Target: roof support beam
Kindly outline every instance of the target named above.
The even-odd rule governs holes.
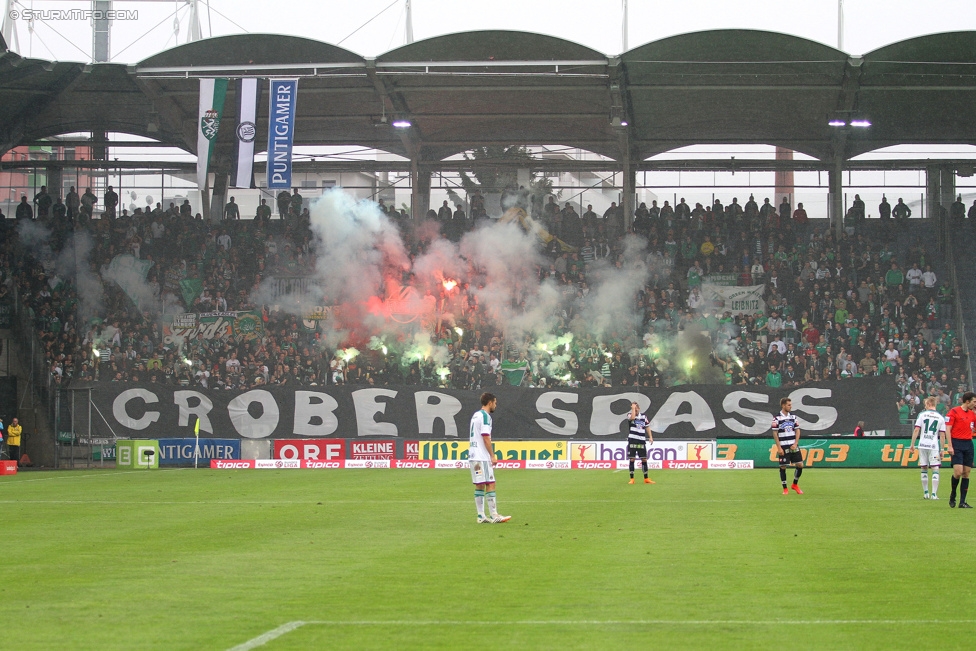
[[[152,102],[163,123],[160,125],[161,131],[176,134],[179,140],[174,145],[194,154],[196,150],[196,133],[197,129],[195,115],[192,120],[182,109],[179,104],[161,89],[159,83],[151,79],[146,79],[133,75],[132,79],[136,85]]]
[[[28,134],[30,121],[56,102],[62,94],[69,92],[83,79],[83,64],[76,64],[66,69],[60,77],[43,91],[35,98],[24,105],[10,124],[0,126],[0,154],[4,153],[18,144]]]
[[[376,61],[372,59],[367,62],[366,74],[373,84],[379,98],[384,107],[389,105],[392,115],[387,117],[390,123],[397,117],[408,119],[412,117],[407,103],[402,93],[392,90],[386,80],[380,79],[376,72]],[[422,145],[421,135],[418,127],[415,123],[411,128],[397,129],[398,134],[409,157],[413,160],[420,160]]]
[[[608,60],[609,86],[611,114],[608,118],[612,127],[616,129],[622,167],[623,184],[620,208],[623,217],[622,224],[625,231],[630,230],[636,207],[636,185],[637,163],[642,159],[639,150],[630,134],[636,127],[634,120],[634,113],[629,92],[626,70],[618,56]]]
[[[857,108],[863,60],[859,57],[849,57],[846,65],[843,79],[836,103],[835,112],[848,118]],[[847,146],[850,127],[835,128],[832,136],[833,160],[840,158],[843,162],[848,156]],[[834,116],[825,116],[826,121]]]
[[[741,159],[676,159],[633,162],[632,167],[635,171],[778,171],[782,170],[803,171],[830,171],[833,165],[832,161],[807,160]],[[51,160],[29,160],[25,161],[0,161],[0,171],[21,170],[64,169],[130,171],[149,170],[174,172],[195,172],[196,162],[148,161]],[[623,163],[613,160],[563,160],[535,159],[530,161],[492,161],[478,160],[478,166],[523,169],[538,171],[593,172],[623,172]],[[410,161],[344,160],[298,160],[293,164],[297,172],[389,172],[410,173],[412,165]],[[944,169],[959,170],[976,168],[976,159],[946,159],[935,161],[931,159],[880,160],[846,161],[843,168],[856,171],[926,170],[934,164]],[[470,169],[472,162],[463,160],[443,160],[423,163],[423,167],[430,172],[450,172]],[[255,161],[255,172],[262,173],[267,163]]]

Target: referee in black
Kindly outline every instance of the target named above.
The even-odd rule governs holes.
[[[774,416],[772,423],[772,431],[779,463],[779,470],[784,496],[790,492],[787,486],[787,467],[793,466],[795,469],[792,488],[797,494],[804,494],[797,484],[802,473],[803,465],[802,455],[798,445],[800,438],[800,429],[795,415],[791,414],[791,398],[782,398],[780,402],[781,406],[781,412]]]

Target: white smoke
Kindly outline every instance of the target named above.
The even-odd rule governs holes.
[[[22,220],[17,226],[18,240],[22,249],[40,261],[48,273],[71,283],[77,296],[78,317],[81,323],[86,323],[93,317],[102,316],[105,310],[103,284],[97,273],[91,270],[90,255],[95,243],[86,231],[79,231],[72,234],[59,252],[53,251],[50,244],[52,231],[36,221]]]
[[[103,284],[97,273],[91,270],[90,255],[95,243],[86,231],[78,231],[71,236],[55,261],[55,270],[59,275],[71,278],[78,297],[77,312],[81,323],[87,323],[91,318],[103,316],[105,309]]]

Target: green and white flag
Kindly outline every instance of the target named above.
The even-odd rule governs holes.
[[[520,386],[529,367],[527,361],[502,361],[500,369],[509,384],[513,386]]]
[[[197,174],[198,188],[202,193],[206,186],[207,176],[210,161],[212,157],[222,115],[228,82],[227,78],[200,78],[197,152],[198,157],[197,166]]]
[[[151,309],[158,300],[153,288],[147,281],[148,272],[154,264],[152,261],[138,259],[129,254],[121,254],[115,256],[108,265],[102,266],[101,273],[103,279],[114,281],[125,293],[140,310]]]

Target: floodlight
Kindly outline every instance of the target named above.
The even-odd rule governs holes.
[[[843,127],[847,126],[846,121],[841,119],[831,119],[828,123],[829,126],[834,127]]]
[[[399,119],[392,122],[392,126],[395,128],[399,128],[403,129],[405,128],[409,128],[413,125],[409,120],[403,119]]]
[[[850,127],[866,128],[871,126],[871,122],[867,119],[855,119],[850,121]]]

